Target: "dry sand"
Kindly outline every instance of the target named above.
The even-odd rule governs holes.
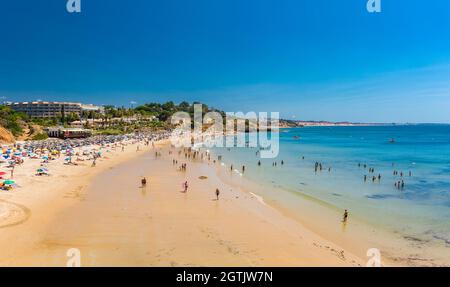
[[[108,153],[92,168],[89,162],[79,166],[64,166],[60,160],[49,164],[51,177],[32,177],[40,162],[29,160],[15,171],[15,179],[22,187],[10,192],[0,192],[0,266],[66,266],[68,249],[75,248],[80,249],[82,266],[354,266],[365,265],[365,259],[356,257],[338,246],[314,233],[301,224],[264,203],[262,199],[238,186],[230,186],[219,180],[212,163],[188,162],[187,172],[178,171],[172,163],[173,155],[168,154],[168,143],[162,143],[158,146],[163,156],[155,159],[154,150],[146,146],[146,151],[137,152],[134,145],[129,145],[123,153],[119,151]],[[145,189],[139,186],[141,176],[146,176],[149,182]],[[186,179],[189,183],[188,193],[182,193],[182,184]],[[216,187],[221,191],[220,200],[215,200]]]

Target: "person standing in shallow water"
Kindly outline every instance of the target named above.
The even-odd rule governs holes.
[[[347,223],[348,217],[348,210],[345,210],[344,213],[342,222],[345,223]]]
[[[220,191],[217,187],[215,192],[216,196],[216,200],[218,201],[219,199]]]

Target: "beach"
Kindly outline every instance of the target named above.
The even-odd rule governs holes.
[[[365,266],[367,259],[359,257],[312,231],[297,221],[269,205],[260,197],[237,186],[225,183],[218,174],[220,163],[211,161],[187,161],[187,171],[180,171],[174,163],[175,150],[169,155],[170,146],[166,140],[152,147],[137,143],[127,145],[124,151],[116,150],[105,154],[93,168],[87,163],[76,166],[69,166],[56,162],[50,163],[51,176],[45,177],[29,176],[39,166],[39,162],[26,161],[15,173],[14,178],[21,186],[13,191],[0,193],[1,207],[0,245],[4,247],[0,257],[0,266],[66,266],[68,260],[67,251],[74,248],[80,250],[82,266]],[[148,181],[146,188],[140,187],[140,180],[144,175]],[[189,181],[189,189],[185,193],[181,184]],[[216,201],[215,191],[218,187],[221,197]],[[155,149],[162,154],[156,158]]]

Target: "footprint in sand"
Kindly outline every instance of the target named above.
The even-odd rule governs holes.
[[[5,228],[15,226],[24,223],[31,215],[31,211],[26,207],[22,205],[10,202],[4,200],[0,200],[0,228]]]
[[[76,189],[66,193],[64,197],[65,198],[80,199],[78,200],[83,201],[85,198],[85,194],[83,192],[84,186],[78,186]]]

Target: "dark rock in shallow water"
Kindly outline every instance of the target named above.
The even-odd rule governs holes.
[[[388,194],[377,194],[373,195],[367,195],[366,198],[373,199],[381,199],[379,200],[384,199],[393,198],[397,198],[399,197],[394,195]]]

